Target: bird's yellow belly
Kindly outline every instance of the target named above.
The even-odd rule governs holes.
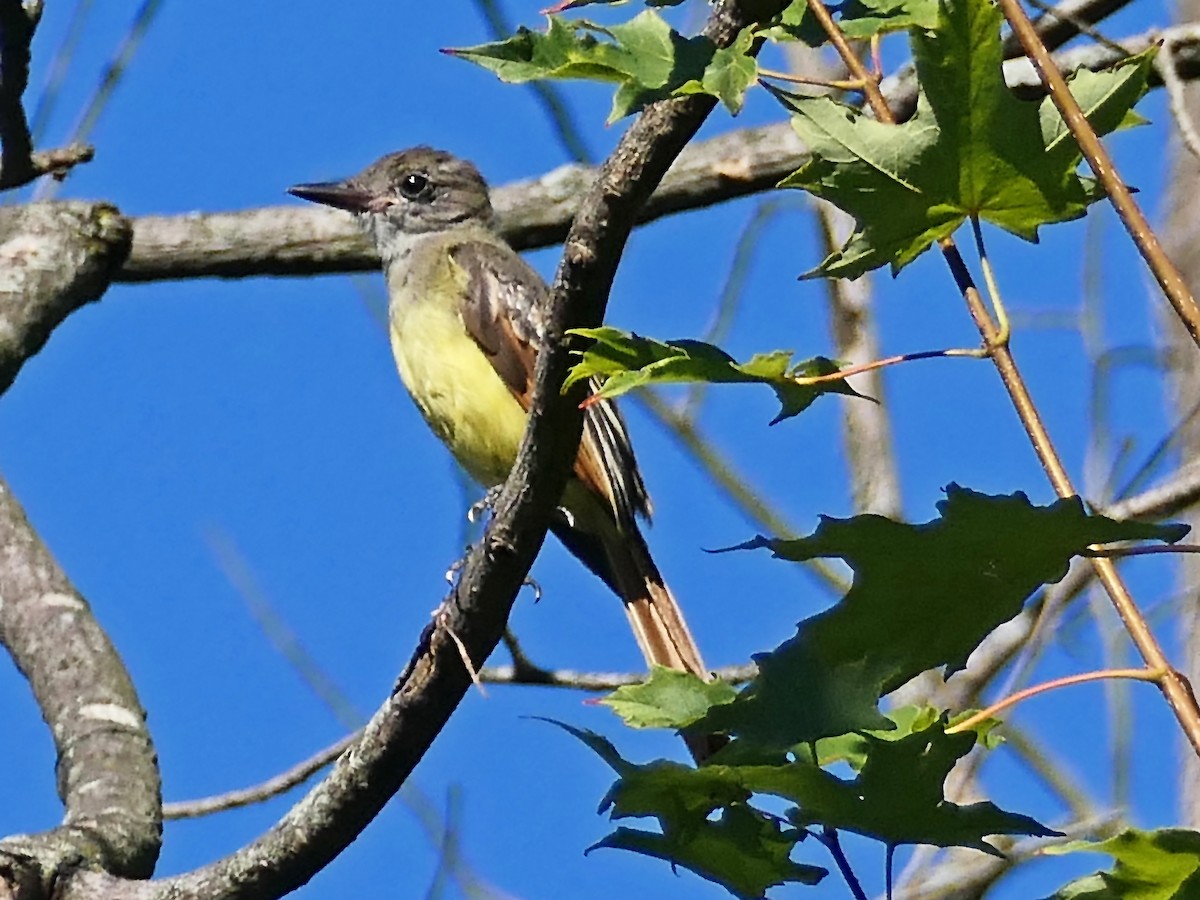
[[[488,488],[505,480],[517,455],[527,418],[523,409],[499,377],[482,351],[469,335],[455,312],[434,304],[414,303],[392,312],[390,333],[392,348],[401,377],[428,424],[472,477]]]

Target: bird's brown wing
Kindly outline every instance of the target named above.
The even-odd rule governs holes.
[[[451,249],[451,257],[463,273],[466,281],[461,315],[465,328],[525,410],[531,406],[537,352],[543,344],[545,308],[548,292],[540,276],[510,249],[484,242],[467,240]],[[649,515],[649,501],[635,460],[624,423],[615,405],[606,400],[590,404],[585,414],[584,430],[575,467],[576,476],[602,499],[621,528],[634,522],[635,515]]]

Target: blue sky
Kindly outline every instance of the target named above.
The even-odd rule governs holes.
[[[375,276],[120,285],[63,325],[0,401],[0,468],[45,539],[122,651],[149,713],[170,801],[216,793],[263,780],[340,737],[344,728],[267,639],[229,573],[232,554],[316,662],[365,716],[385,694],[444,589],[443,572],[462,552],[466,496],[447,455],[426,430],[397,380],[377,311],[382,280]],[[348,175],[386,151],[425,142],[473,159],[493,183],[538,175],[568,160],[532,93],[436,51],[490,37],[472,3],[416,4],[238,3],[165,3],[92,136],[98,158],[70,176],[59,196],[110,200],[131,216],[289,204],[288,185]],[[577,742],[529,716],[548,716],[610,734],[632,758],[682,754],[668,735],[622,733],[614,717],[573,692],[498,687],[471,694],[417,771],[415,787],[444,814],[450,807],[470,870],[498,890],[522,897],[722,897],[722,890],[629,853],[582,851],[609,830],[594,809],[608,785],[608,769]],[[706,555],[755,533],[640,407],[625,405],[658,514],[648,538],[712,665],[736,664],[790,636],[794,623],[833,600],[808,576],[763,554]],[[908,517],[928,520],[948,481],[995,493],[1024,490],[1038,503],[1053,497],[987,362],[947,360],[909,364],[886,374]],[[806,533],[820,516],[852,513],[840,443],[838,400],[824,399],[799,418],[768,428],[775,400],[749,385],[712,391],[700,423],[733,467]],[[1080,309],[1087,242],[1100,270],[1092,297],[1105,347],[1150,341],[1154,295],[1109,210],[1097,209],[1084,221],[1046,231],[1038,247],[989,231],[1001,284],[1015,313]],[[703,334],[755,199],[664,220],[634,234],[608,312],[613,324],[665,338]],[[795,278],[819,259],[812,220],[800,203],[766,227],[727,348],[737,356],[783,347],[804,356],[832,352],[821,287]],[[513,624],[531,658],[548,667],[634,671],[641,663],[616,602],[563,551],[550,545],[534,569],[545,597],[519,601]],[[425,897],[436,868],[436,850],[409,809],[395,801],[346,853],[298,895]],[[1021,330],[1016,351],[1071,472],[1080,478],[1088,441],[1091,368],[1077,328]],[[895,279],[875,279],[884,353],[973,345],[978,339],[940,261],[928,255]],[[7,767],[24,775],[0,786],[0,833],[37,829],[57,822],[50,741],[24,684],[10,668],[0,678]],[[1087,686],[1027,704],[1014,716],[1107,803],[1110,728],[1101,687]],[[1172,823],[1176,733],[1153,689],[1140,685],[1135,697],[1134,819],[1145,827]],[[140,3],[112,0],[94,8],[43,144],[62,142]],[[160,873],[180,872],[231,851],[272,823],[294,799],[287,796],[259,807],[168,827]],[[1145,453],[1166,427],[1155,373],[1131,368],[1117,371],[1111,387],[1113,431]],[[1164,103],[1151,96],[1140,109],[1158,124],[1119,136],[1111,144],[1151,214],[1160,204]],[[1026,770],[999,752],[986,773],[1001,805],[1055,821],[1060,809]],[[1096,626],[1079,616],[1057,638],[1037,678],[1102,666]],[[594,85],[567,85],[563,92],[596,155],[610,149],[625,123],[603,128],[609,92]],[[1135,588],[1170,645],[1169,566],[1161,557],[1129,564]],[[29,103],[35,100],[73,4],[51,2],[35,44]],[[995,896],[1016,899],[1050,889],[1094,860],[1045,862]],[[718,110],[704,133],[781,119],[773,101],[754,93],[737,121]],[[878,887],[882,850],[856,848],[867,882]],[[539,3],[509,3],[511,19],[535,26]],[[1163,9],[1144,7],[1137,27],[1166,22]],[[548,276],[557,256],[543,250],[530,258]]]

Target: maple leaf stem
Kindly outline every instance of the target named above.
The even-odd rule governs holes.
[[[980,222],[977,215],[971,215],[972,227],[988,297],[995,316],[995,344],[990,346],[1007,346],[1011,333],[1011,324],[1003,303],[997,280],[984,243]]]
[[[1064,687],[1102,680],[1132,680],[1152,682],[1161,684],[1172,673],[1168,667],[1158,668],[1145,667],[1141,668],[1113,669],[1095,671],[1057,678],[1022,690],[1010,695],[946,729],[947,734],[966,731],[995,716],[1004,710],[1032,697]]]

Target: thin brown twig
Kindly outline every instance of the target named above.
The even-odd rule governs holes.
[[[845,380],[856,375],[883,369],[900,363],[939,358],[965,358],[982,359],[990,356],[990,351],[985,348],[950,348],[942,350],[921,351],[890,356],[864,363],[847,366],[829,374],[814,376],[797,376],[788,379],[801,386],[805,386]]]
[[[43,5],[41,0],[0,0],[0,190],[19,187],[47,174],[62,177],[71,167],[90,160],[95,153],[90,146],[78,143],[47,151],[35,152],[22,100],[28,84],[31,42],[40,19]]]
[[[1022,701],[1044,693],[1064,687],[1096,681],[1113,679],[1146,681],[1158,683],[1172,674],[1169,669],[1128,668],[1102,670],[1065,676],[1023,689],[1010,695],[948,728],[947,733],[965,731],[995,716],[1004,710]]]
[[[809,0],[809,10],[824,30],[838,54],[857,83],[857,88],[863,91],[868,104],[880,122],[893,122],[894,118],[879,88],[881,78],[870,72],[850,46],[844,34],[834,21],[827,8],[821,0]]]
[[[1070,91],[1065,81],[1018,0],[998,0],[999,6],[1037,71],[1051,98],[1142,257],[1195,343],[1200,348],[1200,309],[1178,269],[1166,254],[1151,227],[1112,163],[1111,158]]]
[[[760,67],[757,74],[761,77],[769,78],[789,83],[828,88],[841,91],[856,91],[864,89],[864,82],[857,79],[845,80],[829,80]],[[874,80],[878,81],[877,76],[869,76]]]
[[[1169,554],[1200,554],[1200,544],[1174,544],[1161,546],[1152,545],[1129,547],[1105,548],[1090,548],[1084,551],[1081,555],[1091,558],[1119,558],[1148,555]]]

